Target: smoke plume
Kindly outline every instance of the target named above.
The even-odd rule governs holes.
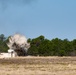
[[[5,9],[8,7],[9,7],[10,4],[15,5],[24,5],[32,3],[32,2],[36,0],[0,0],[0,8]]]
[[[21,55],[25,55],[27,51],[30,46],[30,44],[28,43],[26,38],[24,38],[26,37],[20,34],[16,34],[12,36],[9,38],[9,43],[7,43],[7,44],[9,48],[15,50],[13,51],[18,52],[16,53],[20,56]]]

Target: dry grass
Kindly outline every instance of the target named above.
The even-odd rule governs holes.
[[[3,59],[0,59],[0,75],[76,75],[76,57],[20,57],[18,58],[19,57],[15,58]]]

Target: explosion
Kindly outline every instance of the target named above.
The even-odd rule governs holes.
[[[9,48],[14,50],[17,54],[19,56],[25,56],[29,47],[30,47],[30,45],[27,41],[27,40],[24,35],[18,34],[16,34],[14,35],[9,38],[9,43],[7,43],[7,44]]]

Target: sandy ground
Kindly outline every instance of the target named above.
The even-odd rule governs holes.
[[[5,58],[7,59],[3,58],[5,59],[0,59],[0,75],[76,75],[76,57],[18,57],[16,58]]]

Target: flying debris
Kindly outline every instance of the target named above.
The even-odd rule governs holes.
[[[14,35],[9,38],[9,42],[7,44],[9,48],[14,50],[17,54],[19,56],[25,56],[27,53],[28,48],[30,47],[30,43],[28,43],[26,37],[24,35],[18,34],[16,34]]]

